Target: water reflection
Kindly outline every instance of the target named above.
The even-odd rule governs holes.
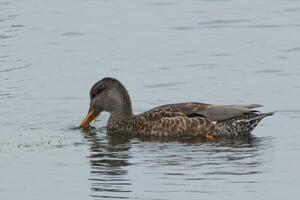
[[[90,151],[89,160],[91,168],[91,178],[89,179],[91,183],[92,196],[96,199],[116,198],[137,199],[157,199],[154,197],[147,198],[147,194],[160,194],[159,199],[165,199],[162,194],[175,193],[180,193],[187,190],[193,194],[202,193],[206,194],[211,193],[230,193],[225,187],[221,190],[217,187],[208,187],[206,184],[212,181],[217,185],[223,185],[227,183],[235,184],[239,187],[246,183],[251,190],[251,184],[259,182],[259,180],[254,180],[253,176],[263,173],[263,164],[265,161],[263,157],[265,148],[267,148],[271,138],[242,137],[233,139],[225,139],[211,142],[198,138],[177,138],[145,137],[133,138],[114,136],[107,136],[104,128],[99,129],[93,128],[84,131],[84,136],[90,146]],[[137,195],[138,188],[134,187],[135,183],[143,184],[141,191],[142,196]]]
[[[89,158],[91,169],[91,178],[89,179],[91,182],[91,189],[93,193],[91,196],[99,198],[104,198],[108,197],[112,198],[127,198],[126,193],[131,192],[127,186],[131,185],[131,181],[127,177],[128,171],[126,167],[130,165],[129,161],[128,161],[130,157],[129,153],[130,147],[129,142],[129,138],[123,137],[112,137],[104,135],[102,129],[91,128],[90,130],[85,130],[84,134],[89,143],[90,147],[90,153]]]

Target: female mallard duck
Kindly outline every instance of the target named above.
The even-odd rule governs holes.
[[[261,113],[252,109],[262,106],[257,104],[241,105],[214,105],[194,102],[171,104],[160,106],[138,115],[134,115],[132,109],[131,101],[127,91],[123,85],[116,79],[112,78],[104,78],[93,85],[90,91],[90,107],[87,115],[80,125],[82,127],[86,127],[103,111],[109,112],[110,116],[108,121],[107,128],[109,134],[114,133],[128,134],[136,136],[141,135],[170,136],[204,136],[208,138],[212,138],[218,136],[248,135],[264,117],[273,115],[273,112],[267,113]]]

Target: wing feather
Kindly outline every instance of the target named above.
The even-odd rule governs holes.
[[[174,136],[192,136],[210,134],[214,129],[214,124],[209,121],[208,119],[200,117],[189,118],[189,117],[176,116],[174,117],[164,117],[159,120],[155,121],[146,121],[145,123],[146,125],[144,129],[148,131],[141,130],[140,133],[145,134],[155,135]]]
[[[212,121],[221,121],[253,112],[253,108],[261,107],[263,105],[256,104],[234,105],[215,105],[202,103],[192,102],[186,102],[188,103],[169,104],[157,107],[150,110],[140,115],[143,116],[148,120],[157,120],[166,117],[184,116],[192,118],[195,117],[203,117],[207,118]]]

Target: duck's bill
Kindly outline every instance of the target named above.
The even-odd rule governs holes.
[[[96,118],[96,117],[101,113],[93,109],[89,109],[89,111],[87,115],[82,121],[80,124],[80,127],[84,128],[84,127],[88,126],[91,122],[95,120]]]

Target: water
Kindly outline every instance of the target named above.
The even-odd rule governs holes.
[[[299,1],[269,0],[248,2],[235,0],[163,1],[118,0],[106,1],[60,0],[44,1],[22,0],[14,1],[0,0],[0,147],[0,199],[45,199],[167,199],[294,199],[299,196],[300,174],[299,170],[300,150],[299,140],[300,96],[300,6]],[[76,128],[88,110],[88,92],[92,84],[106,75],[120,79],[128,89],[132,99],[134,110],[138,113],[162,104],[189,101],[197,101],[219,104],[258,103],[266,105],[262,111],[279,111],[276,115],[265,119],[253,132],[254,137],[250,140],[223,141],[206,143],[201,141],[113,138],[106,136],[105,127],[108,114],[103,114],[94,124],[97,128],[85,133]]]

